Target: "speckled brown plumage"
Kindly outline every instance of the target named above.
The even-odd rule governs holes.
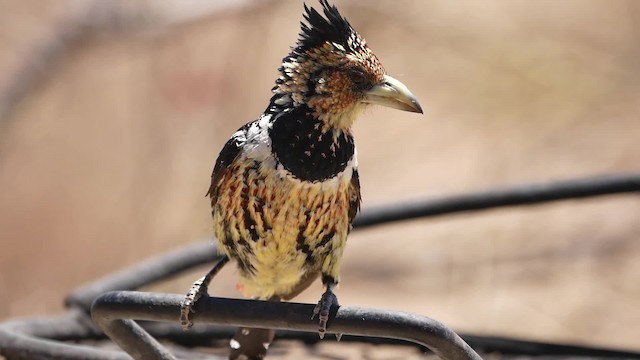
[[[216,189],[218,195],[212,204],[215,234],[223,251],[238,262],[240,273],[239,287],[246,296],[267,299],[275,295],[287,299],[292,297],[291,293],[307,273],[324,274],[338,278],[340,261],[352,217],[356,212],[360,198],[359,189],[353,170],[341,174],[329,182],[321,183],[311,183],[278,175],[276,171],[261,166],[254,161],[245,158],[235,162],[221,178]]]
[[[208,282],[229,259],[237,263],[239,271],[238,289],[248,297],[274,301],[291,299],[320,277],[326,289],[312,315],[319,317],[319,335],[324,336],[331,306],[338,305],[333,290],[338,282],[342,257],[352,223],[359,209],[361,200],[356,147],[351,131],[352,124],[361,111],[373,103],[409,111],[421,112],[420,106],[403,84],[389,76],[363,39],[339,13],[336,7],[320,0],[324,15],[305,5],[305,21],[299,41],[290,54],[283,59],[268,107],[258,119],[243,126],[227,141],[216,161],[209,190],[215,234],[220,249],[227,256],[203,278],[196,282],[183,302],[180,320],[185,328],[191,326],[190,314],[197,299],[206,294]],[[264,357],[274,331],[241,329],[231,342],[231,359],[259,359]]]

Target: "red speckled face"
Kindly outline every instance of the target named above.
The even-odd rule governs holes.
[[[312,94],[306,102],[320,117],[324,117],[332,125],[340,127],[349,127],[358,111],[365,106],[361,101],[365,96],[365,92],[374,86],[384,81],[385,71],[377,58],[366,45],[365,41],[355,33],[350,40],[350,45],[357,50],[346,52],[340,45],[327,42],[322,47],[310,50],[307,54],[309,60],[300,64],[305,73],[316,75],[309,77],[309,82],[314,88],[309,90]]]
[[[274,94],[269,110],[273,112],[304,106],[310,107],[316,118],[323,120],[326,126],[348,131],[354,120],[363,108],[371,104],[375,104],[407,111],[422,112],[412,93],[400,82],[387,75],[378,59],[367,46],[366,42],[339,13],[335,6],[331,6],[325,1],[321,0],[325,17],[313,8],[305,7],[305,19],[308,23],[303,23],[299,41],[290,54],[284,58],[279,70],[281,74],[272,90]]]
[[[349,71],[337,69],[332,69],[323,74],[316,83],[315,88],[316,95],[312,96],[308,101],[308,105],[319,114],[334,114],[346,111],[350,107],[361,99],[362,95],[359,94],[355,83],[349,75]]]

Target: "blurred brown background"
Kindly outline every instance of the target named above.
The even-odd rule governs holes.
[[[0,0],[0,318],[61,313],[63,296],[77,286],[145,258],[211,236],[209,202],[204,198],[215,157],[226,139],[236,128],[259,115],[266,106],[279,62],[296,40],[302,13],[302,1],[200,1]],[[640,2],[632,0],[358,1],[334,1],[367,41],[391,74],[404,82],[418,97],[426,111],[425,117],[378,108],[362,117],[356,124],[364,207],[529,182],[541,182],[640,169]],[[484,212],[409,222],[356,232],[350,237],[338,296],[342,304],[407,310],[434,317],[461,331],[640,350],[640,200],[636,194]],[[213,287],[215,295],[234,296],[234,269],[228,267]],[[202,270],[155,289],[183,293]],[[315,302],[322,291],[316,284],[298,300]]]

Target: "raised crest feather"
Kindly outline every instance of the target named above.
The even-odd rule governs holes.
[[[336,6],[330,5],[327,0],[320,0],[325,18],[315,8],[304,5],[305,12],[304,16],[306,23],[301,21],[301,30],[300,37],[297,46],[305,50],[311,49],[322,45],[326,42],[336,43],[342,46],[346,49],[349,48],[349,44],[348,39],[356,32],[349,23],[339,12]]]

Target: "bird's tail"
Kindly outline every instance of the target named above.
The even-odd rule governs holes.
[[[271,329],[247,328],[239,328],[230,342],[230,351],[229,360],[260,360],[265,358],[267,351],[275,336],[275,330]],[[279,296],[274,295],[274,296],[268,299],[268,301],[282,301]]]
[[[266,356],[267,350],[274,338],[275,334],[275,330],[271,329],[245,328],[239,328],[235,335],[230,342],[231,349],[229,359],[232,360],[255,360],[262,359]]]

